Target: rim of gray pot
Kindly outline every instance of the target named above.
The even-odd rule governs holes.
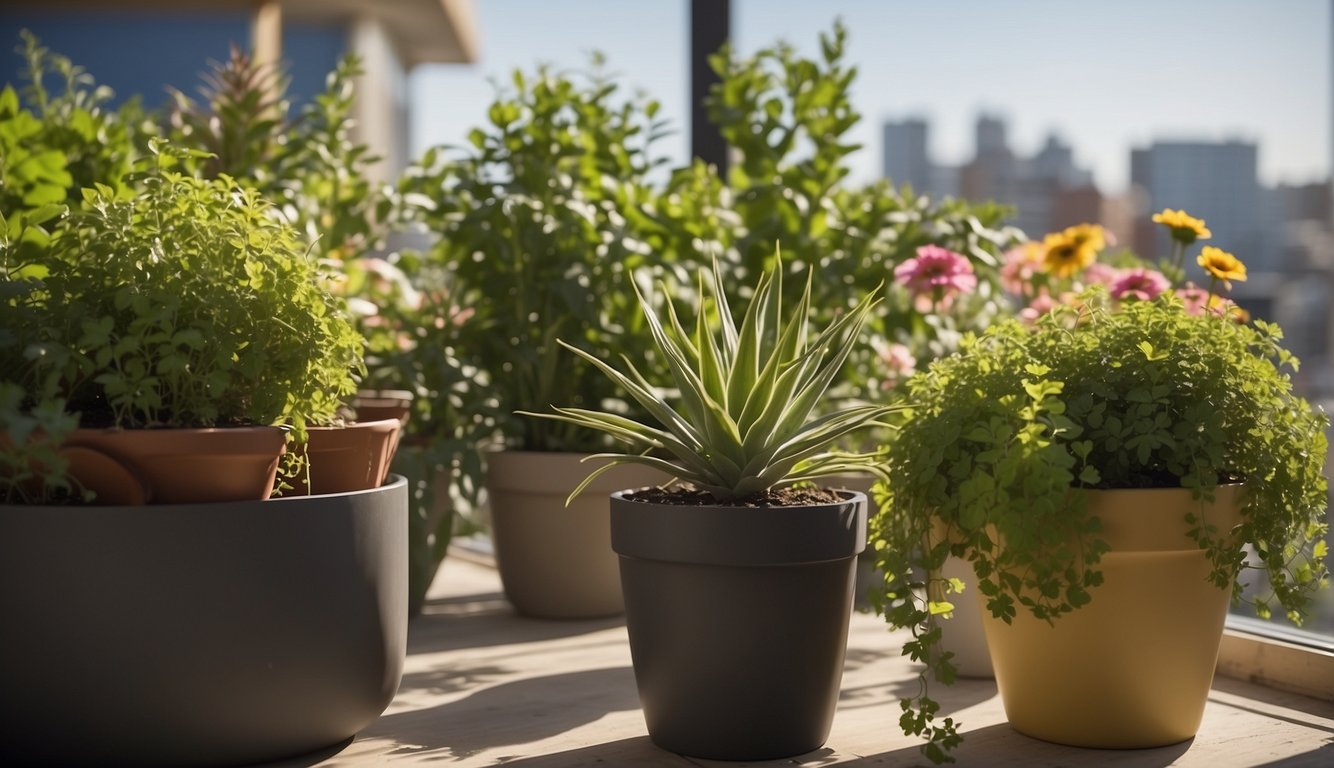
[[[692,506],[640,501],[625,498],[633,489],[610,494],[612,549],[622,556],[686,563],[749,566],[823,562],[854,557],[866,548],[867,497],[863,492],[843,490],[835,492],[844,500],[838,503],[797,506],[749,507],[721,505]]]

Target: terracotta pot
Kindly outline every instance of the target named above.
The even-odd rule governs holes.
[[[1044,740],[1088,748],[1145,748],[1174,744],[1194,737],[1199,727],[1212,681],[1231,592],[1206,580],[1211,568],[1206,555],[1187,534],[1186,514],[1193,513],[1227,533],[1240,521],[1241,485],[1218,487],[1215,500],[1202,508],[1186,489],[1149,489],[1089,491],[1089,512],[1102,520],[1101,535],[1111,548],[1101,559],[1104,583],[1091,591],[1092,602],[1047,624],[1021,608],[1010,626],[981,609],[995,674],[1008,719],[1017,731]]]
[[[5,716],[0,719],[0,763],[7,765],[231,765],[279,759],[343,742],[375,720],[395,695],[403,667],[407,630],[406,588],[407,488],[401,477],[366,492],[262,501],[122,507],[0,506],[0,616],[4,616],[0,661]]]
[[[71,475],[94,490],[103,489],[99,496],[105,501],[133,503],[142,495],[152,504],[175,504],[267,499],[272,491],[280,456],[285,452],[286,431],[276,426],[188,429],[78,429],[66,439],[63,450],[71,457]],[[113,489],[106,483],[117,474],[131,484],[126,489]],[[123,473],[91,452],[108,457],[123,468]]]
[[[91,491],[91,503],[102,505],[140,505],[149,502],[149,489],[147,483],[134,468],[98,450],[82,446],[62,445],[54,449],[67,462],[66,473],[73,485],[69,490],[75,497],[84,498]],[[43,479],[51,476],[51,468],[38,463],[23,468],[19,473],[27,478],[18,482],[16,490],[20,493],[14,503],[21,503],[24,498],[40,498],[43,494]],[[13,446],[8,432],[0,432],[0,449],[8,450]],[[0,470],[0,478],[13,483],[13,470],[6,467]],[[33,436],[33,440],[41,440],[41,436]]]
[[[867,501],[862,493],[844,491],[842,503],[799,507],[688,507],[627,500],[622,492],[611,494],[612,545],[619,555],[633,665],[650,739],[665,750],[696,757],[729,760],[767,760],[793,756],[819,748],[827,740],[839,696],[858,552],[865,550]]]
[[[667,482],[670,477],[646,467],[625,464],[603,474],[567,507],[566,496],[600,463],[581,461],[583,454],[509,451],[487,453],[487,485],[494,552],[506,596],[519,613],[530,617],[570,619],[600,617],[620,614],[624,609],[616,557],[611,547],[608,497],[611,491],[629,487],[643,487]]]
[[[392,418],[375,421],[353,422],[341,427],[307,427],[308,442],[294,450],[305,454],[309,466],[290,481],[294,488],[281,494],[285,496],[338,493],[365,490],[380,486],[387,476],[403,423],[398,419]]]
[[[415,396],[410,390],[363,390],[358,392],[351,405],[358,421],[377,421],[385,419],[398,419],[406,425]]]

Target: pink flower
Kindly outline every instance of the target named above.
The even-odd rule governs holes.
[[[1019,316],[1025,322],[1030,324],[1034,323],[1041,317],[1047,314],[1059,304],[1044,288],[1032,301],[1029,305],[1020,311]]]
[[[1185,286],[1175,291],[1176,296],[1182,301],[1188,314],[1195,316],[1203,315],[1210,302],[1210,292],[1189,281]]]
[[[1166,277],[1157,271],[1141,267],[1126,271],[1118,280],[1111,285],[1110,292],[1112,297],[1119,300],[1132,299],[1146,301],[1154,299],[1169,288],[1170,284]]]
[[[975,290],[977,282],[971,263],[962,255],[934,245],[926,245],[918,248],[916,258],[909,259],[898,265],[894,271],[895,280],[904,285],[917,297],[929,298],[943,308],[955,294]]]
[[[1015,296],[1031,296],[1034,292],[1034,277],[1043,272],[1042,253],[1041,243],[1034,241],[1028,241],[1008,250],[1003,256],[1003,263],[1000,270],[1000,280],[1005,291]]]
[[[1109,265],[1095,262],[1087,267],[1082,274],[1082,280],[1087,285],[1102,285],[1110,288],[1124,276],[1125,271]]]
[[[884,367],[884,377],[881,385],[884,390],[892,389],[901,382],[916,373],[916,360],[908,346],[898,343],[878,347],[878,355]]]

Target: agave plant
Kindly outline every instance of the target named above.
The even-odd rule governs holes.
[[[795,483],[855,471],[881,474],[876,454],[831,450],[833,445],[895,409],[883,405],[859,404],[816,416],[827,390],[860,337],[860,330],[877,302],[874,291],[822,332],[812,335],[808,328],[811,276],[795,309],[785,320],[782,304],[782,260],[777,258],[761,277],[738,329],[729,306],[717,262],[699,272],[694,334],[685,331],[671,298],[665,299],[666,319],[660,319],[636,283],[634,289],[658,350],[672,376],[671,390],[653,386],[628,358],[622,356],[625,372],[570,344],[560,343],[592,364],[632,395],[660,424],[655,427],[614,413],[554,406],[555,413],[525,415],[554,419],[605,432],[632,447],[636,452],[599,454],[589,459],[611,459],[576,488],[571,499],[599,474],[617,464],[636,463],[655,467],[724,503],[764,492],[781,483]],[[667,392],[675,392],[680,407],[670,405]],[[659,292],[668,297],[667,287],[659,282]]]

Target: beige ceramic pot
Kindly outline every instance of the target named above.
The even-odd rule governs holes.
[[[1202,510],[1186,489],[1133,489],[1089,492],[1089,511],[1102,520],[1102,535],[1112,549],[1102,557],[1103,584],[1093,590],[1091,603],[1048,624],[1021,609],[1011,626],[985,612],[983,618],[997,682],[1009,722],[1021,733],[1052,742],[1094,748],[1145,748],[1177,743],[1193,737],[1199,728],[1212,680],[1231,592],[1207,582],[1210,567],[1206,555],[1187,534],[1186,514]],[[1218,487],[1215,501],[1202,508],[1206,521],[1227,532],[1240,521],[1241,485]]]
[[[976,580],[970,565],[963,559],[951,556],[946,559],[940,578],[958,578],[966,584],[965,592],[950,594],[947,599],[956,606],[951,618],[940,622],[941,638],[939,649],[953,653],[952,662],[959,676],[967,678],[992,678],[991,662],[977,604]],[[874,551],[869,547],[858,557],[855,607],[859,610],[870,610],[869,590],[883,588],[883,573],[876,568]],[[871,518],[880,513],[871,490],[876,480],[869,474],[859,473],[831,476],[823,483],[831,488],[857,491],[865,494]],[[944,594],[935,594],[936,599],[944,598]],[[938,530],[938,535],[944,535],[943,530]]]
[[[959,557],[948,556],[939,576],[946,579],[957,578],[964,582],[965,590],[960,593],[952,593],[947,596],[941,595],[955,606],[951,617],[940,622],[941,636],[939,647],[941,651],[953,653],[951,661],[958,676],[968,678],[993,678],[992,664],[983,626],[976,577],[969,562]]]
[[[670,480],[663,473],[637,465],[622,465],[601,475],[566,507],[566,497],[600,463],[581,461],[583,454],[512,451],[495,451],[487,454],[487,484],[494,551],[506,597],[520,614],[540,618],[577,619],[616,615],[624,611],[617,557],[611,547],[609,498],[612,491],[657,485]]]

